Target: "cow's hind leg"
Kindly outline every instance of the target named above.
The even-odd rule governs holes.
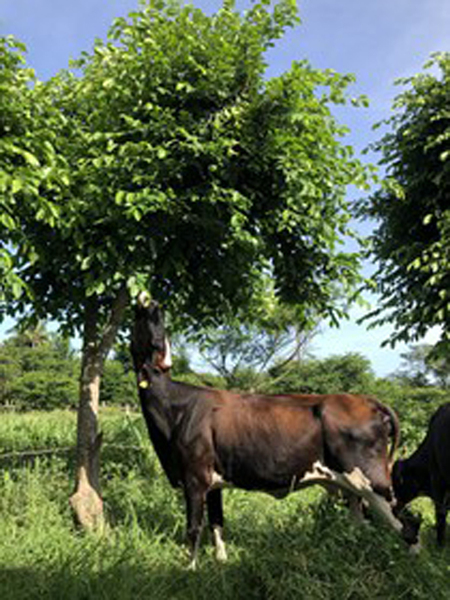
[[[191,481],[185,484],[185,494],[187,517],[187,535],[191,559],[189,567],[191,570],[195,570],[197,565],[197,558],[200,541],[203,519],[206,491],[197,484]]]
[[[445,484],[439,476],[437,468],[431,478],[432,496],[435,507],[436,528],[437,538],[437,544],[442,547],[445,543],[446,523],[447,512],[448,508],[447,503],[447,497]]]
[[[221,489],[213,489],[208,492],[207,497],[208,520],[213,539],[215,550],[215,557],[218,562],[226,562],[227,558],[227,554],[222,535],[223,533],[223,516],[222,493]]]
[[[435,500],[436,529],[437,535],[437,542],[440,547],[444,546],[445,542],[446,527],[447,507],[444,500],[438,499],[440,500]]]

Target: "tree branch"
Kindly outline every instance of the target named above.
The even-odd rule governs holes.
[[[129,303],[130,297],[126,284],[124,283],[118,292],[113,302],[109,317],[102,334],[100,344],[100,350],[104,360],[111,349],[122,321],[124,312]]]

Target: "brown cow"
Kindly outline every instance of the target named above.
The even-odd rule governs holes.
[[[155,301],[146,303],[142,298],[136,309],[131,348],[139,389],[139,397],[151,440],[164,470],[172,486],[183,488],[186,503],[188,539],[191,551],[191,567],[195,566],[205,502],[218,560],[226,560],[226,553],[222,538],[223,519],[221,489],[225,485],[233,485],[246,490],[260,490],[279,496],[312,484],[318,483],[330,489],[339,488],[363,498],[400,532],[402,527],[392,514],[388,502],[392,500],[389,466],[398,442],[398,421],[393,411],[376,400],[365,396],[347,394],[311,395],[289,394],[285,395],[240,394],[227,391],[198,387],[170,379],[170,348],[165,332],[163,312]],[[390,436],[393,441],[389,455],[387,450]]]

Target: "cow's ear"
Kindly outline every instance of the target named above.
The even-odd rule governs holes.
[[[393,425],[391,416],[389,414],[383,413],[382,416],[382,421],[384,425],[385,426],[389,436],[392,435],[393,431]]]

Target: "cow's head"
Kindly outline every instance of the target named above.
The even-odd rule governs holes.
[[[396,506],[393,511],[395,516],[402,524],[402,537],[408,545],[413,546],[417,545],[419,542],[419,537],[422,520],[421,516],[413,513],[406,508],[400,508]]]
[[[360,396],[332,396],[325,402],[322,412],[324,428],[325,448],[327,463],[338,471],[351,473],[355,468],[359,468],[369,481],[373,490],[388,500],[392,500],[392,484],[390,474],[388,449],[390,440],[393,434],[393,428],[397,428],[397,423],[395,417],[389,409],[368,398]]]
[[[157,302],[149,298],[148,295],[140,294],[135,310],[135,316],[131,339],[131,352],[133,359],[135,369],[138,377],[142,377],[144,371],[163,372],[167,371],[172,366],[169,341],[166,336],[163,311]]]
[[[407,504],[419,495],[421,491],[418,478],[413,468],[409,465],[407,461],[399,459],[394,463],[392,471],[392,479],[394,492],[398,508],[400,510]]]

